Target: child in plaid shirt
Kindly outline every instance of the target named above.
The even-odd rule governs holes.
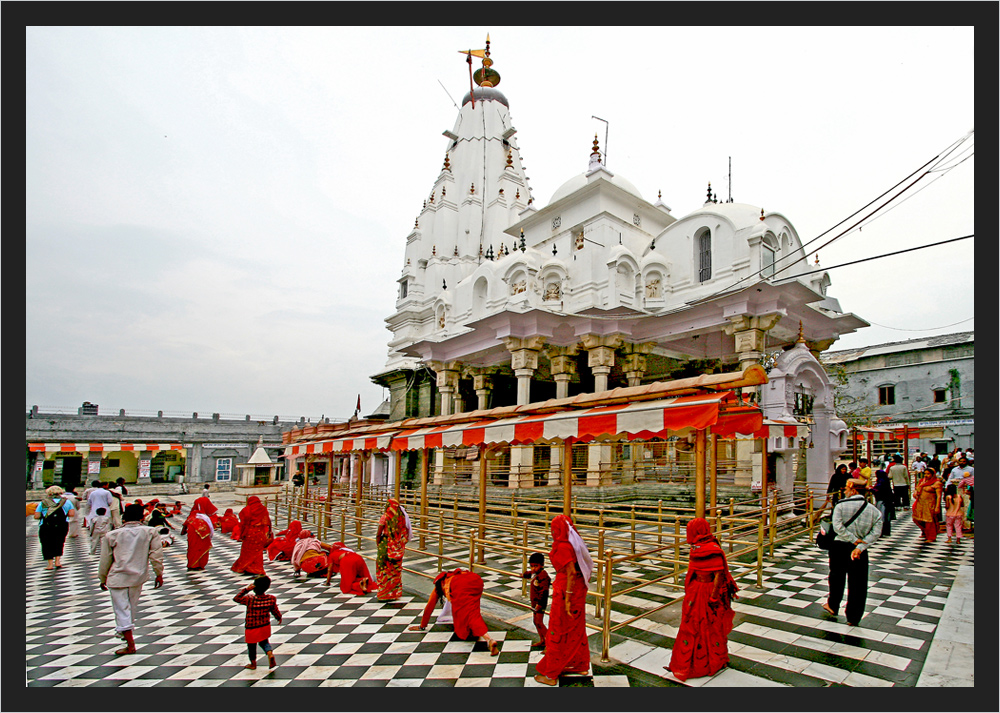
[[[266,576],[259,576],[249,585],[240,590],[233,600],[244,605],[247,609],[245,625],[245,639],[247,643],[250,662],[245,669],[256,669],[256,649],[258,642],[267,655],[270,669],[276,667],[276,660],[271,646],[268,640],[271,634],[270,617],[272,613],[280,625],[282,618],[275,596],[265,594],[270,585],[270,579]],[[249,593],[253,588],[253,596]]]
[[[539,641],[531,644],[531,648],[545,648],[547,629],[544,623],[544,616],[547,605],[551,580],[544,568],[544,554],[535,551],[529,558],[529,570],[523,574],[523,578],[530,578],[530,601],[533,614],[533,622],[539,635]]]

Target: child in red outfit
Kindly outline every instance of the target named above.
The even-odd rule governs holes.
[[[234,601],[247,606],[245,639],[247,643],[250,662],[245,669],[256,669],[256,647],[259,642],[262,649],[266,652],[269,662],[269,668],[276,667],[276,660],[269,639],[271,633],[270,618],[272,614],[280,624],[283,617],[277,605],[277,599],[272,595],[265,594],[270,585],[270,579],[266,576],[259,576],[249,585],[240,590],[238,594],[234,597]],[[255,590],[253,595],[249,594],[251,589]]]
[[[530,578],[530,601],[533,614],[533,621],[539,636],[539,641],[531,644],[531,648],[545,648],[547,629],[544,623],[544,615],[547,607],[548,597],[551,580],[544,568],[544,554],[536,552],[529,557],[529,570],[523,574],[523,578]]]

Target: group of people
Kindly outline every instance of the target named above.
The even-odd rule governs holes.
[[[414,531],[408,513],[398,501],[389,499],[376,531],[376,577],[372,577],[363,558],[341,542],[323,543],[296,520],[274,536],[269,515],[260,499],[252,495],[237,516],[230,508],[222,517],[206,492],[195,500],[179,532],[187,541],[187,569],[205,569],[216,530],[242,542],[240,552],[230,570],[255,577],[235,594],[234,601],[246,607],[245,633],[250,669],[256,668],[256,648],[265,650],[270,668],[277,665],[270,641],[272,616],[279,624],[283,618],[276,597],[268,592],[272,580],[264,572],[264,554],[272,561],[289,561],[294,575],[324,576],[328,586],[333,574],[339,574],[341,592],[360,596],[375,592],[379,601],[392,601],[402,596],[403,556]],[[562,674],[588,674],[591,660],[584,613],[589,584],[594,568],[594,561],[570,516],[558,515],[550,523],[552,546],[548,558],[556,574],[552,580],[546,572],[543,553],[531,555],[529,572],[533,619],[539,638],[531,646],[544,652],[536,667],[536,681],[555,686]],[[680,628],[668,668],[680,680],[713,674],[728,663],[727,638],[733,623],[732,601],[738,591],[724,554],[707,521],[696,517],[687,526],[690,559]],[[137,651],[133,635],[141,590],[152,570],[157,588],[163,585],[163,545],[158,529],[172,516],[163,503],[129,503],[121,508],[121,526],[117,528],[105,510],[116,502],[101,503],[91,518],[109,525],[100,538],[98,577],[101,589],[110,592],[118,633],[126,645],[114,653],[121,655]],[[436,622],[453,626],[457,638],[483,640],[493,656],[499,655],[500,643],[491,635],[480,610],[484,584],[480,574],[459,568],[437,574],[419,623],[409,627],[413,631],[425,630],[438,603],[443,605]],[[59,486],[52,486],[35,509],[44,556],[53,568],[61,566],[54,545],[60,518],[45,519],[55,511],[63,513],[63,528],[76,511]],[[546,626],[545,613],[551,588],[552,606]]]

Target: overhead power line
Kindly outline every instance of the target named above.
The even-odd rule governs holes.
[[[897,331],[920,332],[925,332],[948,328],[974,320],[974,316],[948,325],[946,325],[935,327],[916,329],[897,328],[884,325],[869,321],[869,324],[880,327]]]

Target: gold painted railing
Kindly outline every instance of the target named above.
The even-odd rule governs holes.
[[[681,600],[688,562],[684,526],[694,515],[693,508],[664,508],[661,501],[657,506],[630,505],[627,510],[576,505],[573,512],[575,525],[594,556],[595,574],[588,588],[588,605],[595,607],[586,627],[602,632],[602,661],[609,661],[610,635]],[[526,596],[527,581],[522,578],[530,553],[549,550],[551,518],[561,513],[561,501],[495,498],[487,503],[484,521],[479,520],[478,501],[458,498],[428,500],[426,517],[420,516],[418,494],[403,491],[400,498],[410,514],[414,535],[407,547],[408,557],[436,558],[435,571],[403,566],[410,575],[431,578],[447,567],[461,566],[473,571],[495,573],[520,587],[521,599],[485,591],[483,597],[530,611]],[[773,557],[775,546],[807,533],[812,537],[814,525],[811,493],[806,489],[801,496],[781,501],[776,493],[767,503],[757,498],[716,508],[709,518],[717,537],[727,550],[736,577],[755,570],[757,587],[763,587],[764,557]],[[385,506],[385,488],[365,486],[360,505],[355,490],[327,501],[286,489],[283,503],[274,504],[275,530],[281,513],[286,523],[297,518],[322,541],[354,539],[359,552],[366,542],[374,546],[374,535]],[[652,606],[633,616],[612,623],[612,612],[625,596],[634,607],[637,593],[651,597]],[[497,566],[504,557],[519,563],[517,572]],[[641,577],[622,571],[625,565],[641,568]]]

